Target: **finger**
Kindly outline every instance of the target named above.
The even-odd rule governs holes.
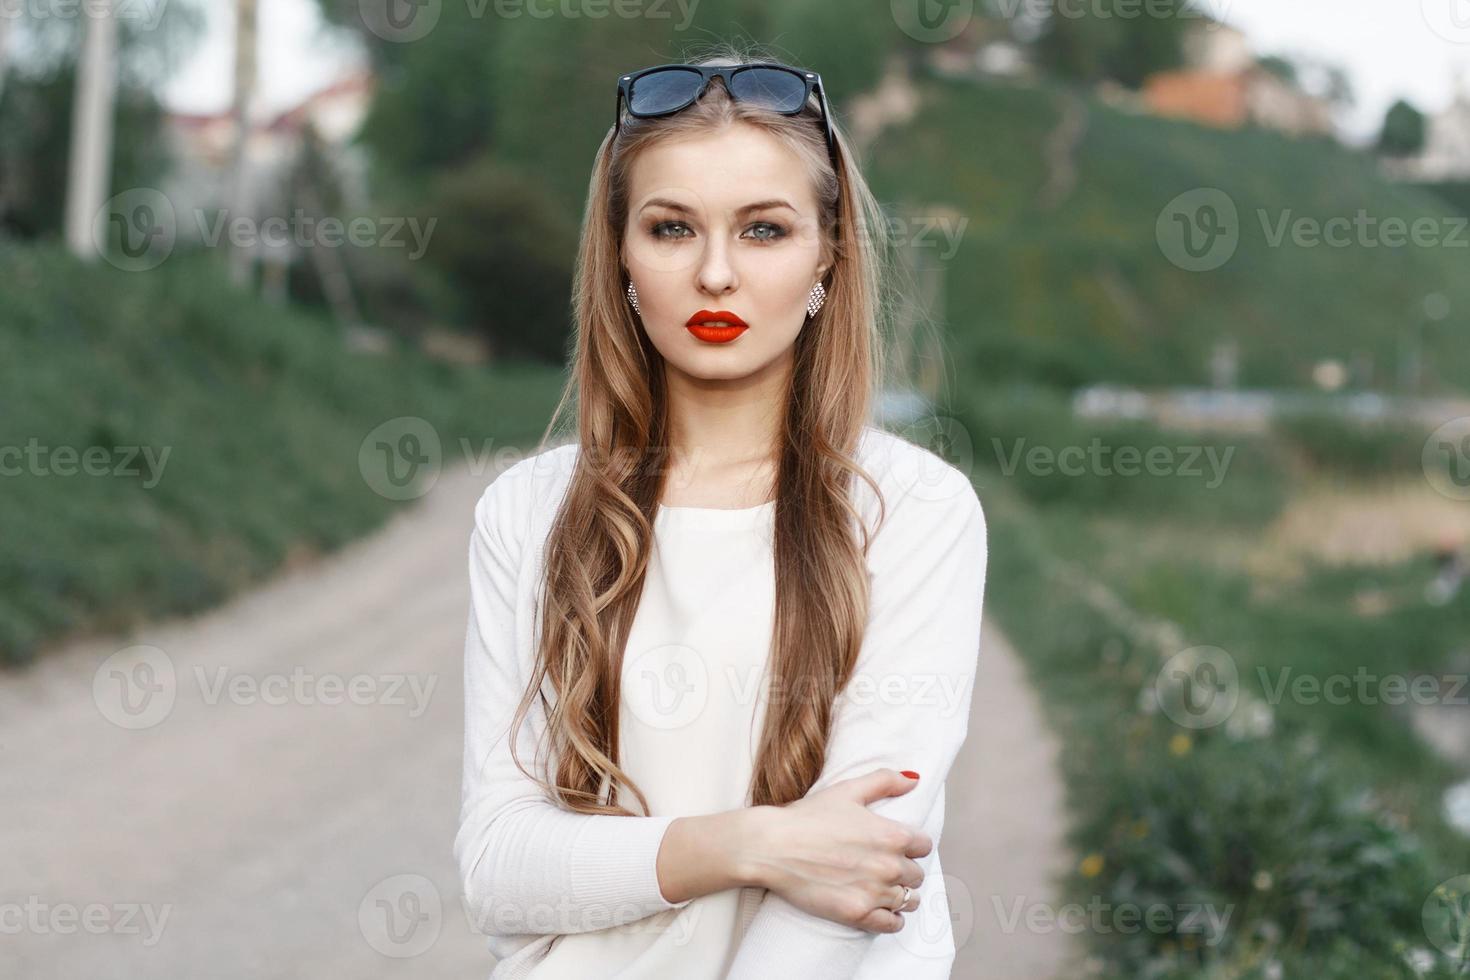
[[[921,865],[911,859],[905,858],[903,862],[903,869],[897,881],[899,885],[906,885],[915,889],[919,888],[925,877],[925,872]]]
[[[905,856],[911,858],[924,857],[931,853],[934,845],[931,836],[922,830],[911,828],[915,831],[913,837],[905,851]]]
[[[880,799],[900,795],[907,792],[917,785],[917,781],[903,775],[897,770],[885,767],[851,780],[857,793],[857,799],[866,806]]]
[[[858,924],[859,927],[875,933],[892,933],[900,931],[903,927],[905,921],[900,914],[891,909],[875,908],[868,913]]]

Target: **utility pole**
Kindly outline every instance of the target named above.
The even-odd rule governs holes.
[[[231,222],[238,217],[254,218],[249,184],[248,153],[250,130],[250,108],[256,80],[256,40],[257,0],[236,0],[236,41],[233,104],[232,112],[235,128],[231,180],[231,203],[228,217]],[[231,278],[236,285],[246,286],[251,278],[252,254],[248,246],[239,246],[231,248],[229,260]]]
[[[0,16],[0,96],[3,96],[7,61],[6,55],[7,33],[12,18],[8,16]]]
[[[116,72],[116,21],[111,0],[95,0],[87,17],[81,58],[78,65],[76,94],[74,98],[69,156],[65,224],[67,245],[73,254],[87,261],[97,258],[98,248],[93,237],[93,222],[105,201],[110,183]]]

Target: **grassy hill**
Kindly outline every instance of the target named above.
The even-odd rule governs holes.
[[[1399,558],[1375,559],[1370,550],[1329,561],[1319,528],[1295,538],[1283,528],[1347,500],[1360,516],[1340,536],[1382,540],[1406,533],[1363,504],[1381,486],[1438,515],[1422,457],[1426,434],[1409,426],[1356,426],[1334,419],[1301,419],[1260,433],[1178,432],[1143,423],[1077,418],[1065,388],[1099,379],[1148,385],[1206,382],[1210,346],[1228,333],[1240,343],[1242,384],[1301,386],[1320,357],[1372,356],[1379,384],[1392,384],[1400,339],[1427,293],[1444,293],[1452,315],[1425,328],[1426,359],[1441,386],[1458,385],[1470,364],[1450,333],[1470,308],[1464,247],[1271,246],[1256,214],[1317,217],[1433,218],[1448,234],[1450,207],[1424,190],[1384,182],[1369,162],[1332,145],[1139,117],[1087,100],[1086,126],[1072,151],[1076,182],[1052,209],[1038,203],[1054,174],[1047,147],[1073,96],[1047,85],[1031,90],[928,78],[925,111],[877,145],[870,168],[878,195],[922,216],[947,206],[970,219],[952,259],[920,251],[921,263],[942,266],[949,373],[959,383],[943,408],[975,442],[968,465],[992,527],[986,610],[1014,642],[1060,736],[1073,848],[1081,858],[1062,886],[1075,907],[1230,910],[1229,928],[1214,936],[1168,923],[1140,930],[1094,929],[1085,935],[1099,975],[1155,978],[1408,976],[1411,953],[1418,977],[1451,977],[1461,967],[1425,943],[1449,917],[1428,898],[1462,869],[1466,841],[1444,818],[1441,798],[1465,774],[1427,750],[1396,705],[1379,696],[1332,701],[1272,693],[1277,677],[1431,678],[1454,673],[1469,613],[1464,602],[1432,607],[1424,597],[1435,566],[1422,541],[1404,541]],[[1174,197],[1201,187],[1224,190],[1242,218],[1237,252],[1215,271],[1190,272],[1171,262],[1155,228]],[[1230,461],[1215,487],[1178,465],[1153,473],[1102,467],[1005,466],[1003,455],[1022,441],[1054,451],[1093,445],[1178,461],[1191,449]],[[1183,677],[1211,693],[1226,710],[1213,720],[1181,713]],[[1209,655],[1233,669],[1228,682],[1197,665]]]
[[[399,416],[418,416],[437,431],[446,465],[459,456],[463,438],[476,454],[538,437],[554,403],[560,372],[483,369],[434,363],[409,350],[381,354],[351,353],[334,323],[262,302],[235,289],[206,257],[178,254],[146,274],[82,264],[60,249],[0,244],[0,468],[0,663],[25,661],[45,643],[74,630],[121,628],[142,619],[204,608],[290,559],[335,547],[384,520],[398,503],[375,490],[359,464],[359,449],[376,426]]]
[[[911,121],[883,132],[867,166],[877,196],[926,216],[945,205],[968,217],[957,253],[945,261],[938,246],[919,249],[921,263],[946,267],[944,298],[956,371],[969,379],[1033,379],[1064,386],[1107,380],[1149,385],[1204,382],[1210,350],[1217,339],[1232,335],[1240,345],[1240,382],[1251,387],[1308,384],[1310,367],[1323,357],[1371,356],[1376,387],[1394,383],[1401,333],[1414,327],[1427,293],[1448,296],[1451,315],[1425,329],[1427,382],[1457,388],[1470,371],[1470,349],[1456,342],[1452,324],[1470,319],[1470,234],[1461,229],[1452,245],[1454,209],[1428,190],[1387,182],[1368,158],[1321,140],[1297,140],[1259,129],[1232,132],[1125,112],[1047,81],[1034,88],[932,77],[919,80],[924,107]],[[1224,191],[1238,212],[1238,247],[1226,263],[1211,271],[1189,272],[1170,261],[1157,233],[1160,215],[1176,196],[1205,187]],[[1437,246],[1390,246],[1378,227],[1363,238],[1346,225],[1350,245],[1272,243],[1270,236],[1283,219],[1354,220],[1360,209],[1376,221],[1430,219]],[[1072,153],[1076,184],[1052,209],[1037,202],[1052,173],[1046,145],[1071,99],[1085,107],[1085,127]]]

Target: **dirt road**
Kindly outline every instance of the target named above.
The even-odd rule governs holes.
[[[0,675],[0,976],[53,980],[258,980],[262,978],[484,978],[493,963],[463,914],[451,851],[458,810],[462,723],[461,663],[467,599],[465,556],[473,504],[490,477],[459,467],[379,532],[310,567],[295,570],[203,616],[161,624],[127,637],[77,643],[46,655],[25,675]],[[943,851],[946,872],[963,885],[969,913],[956,901],[953,916],[961,948],[953,977],[1043,978],[1057,971],[1064,937],[1005,928],[1015,903],[1047,903],[1049,871],[1065,864],[1052,745],[1009,646],[992,630],[986,637],[969,742],[952,779]]]

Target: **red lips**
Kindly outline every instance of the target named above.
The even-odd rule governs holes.
[[[743,328],[748,326],[742,319],[732,312],[723,310],[717,311],[700,310],[690,317],[685,326],[692,326],[711,323],[722,323]]]
[[[687,329],[700,340],[711,343],[726,343],[741,335],[749,327],[742,319],[730,311],[716,311],[700,310],[688,319],[686,325]]]

